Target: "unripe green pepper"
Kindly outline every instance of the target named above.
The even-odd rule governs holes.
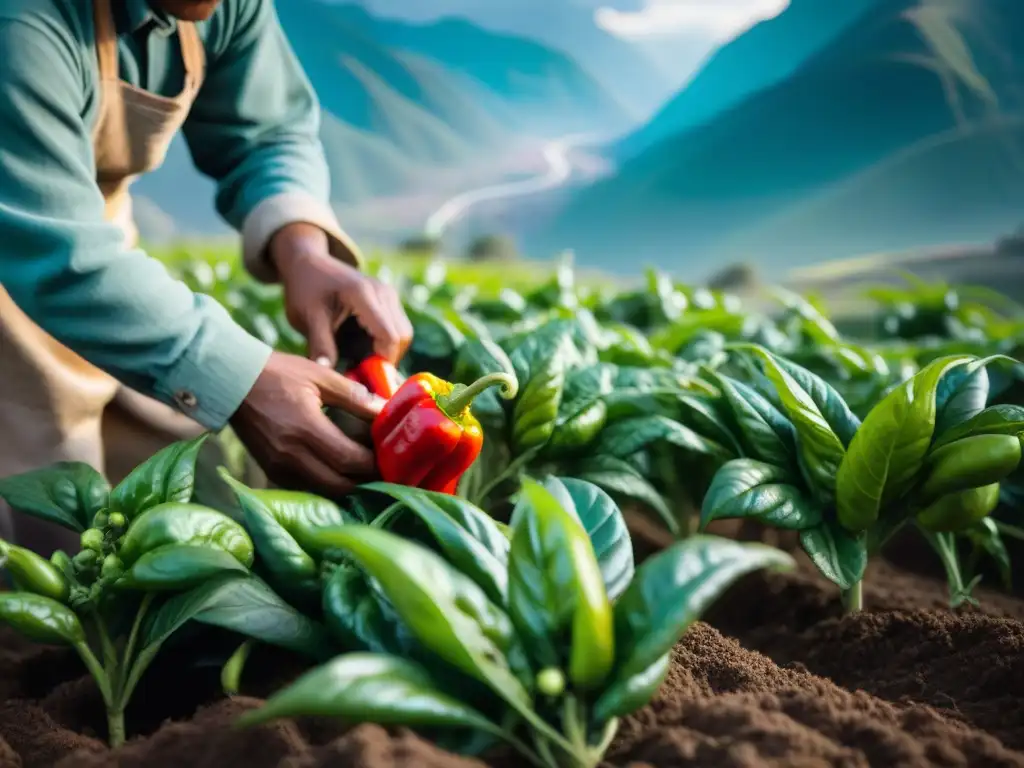
[[[927,530],[935,532],[958,532],[966,529],[988,516],[998,505],[1000,493],[1000,483],[992,484],[951,494],[941,497],[916,516],[917,522]]]
[[[254,544],[244,528],[226,515],[210,508],[188,503],[170,502],[150,508],[133,520],[120,546],[118,554],[126,567],[130,567],[146,553],[167,545],[177,544],[215,547],[228,553],[246,567],[252,566],[254,558]]]
[[[553,697],[559,696],[564,692],[566,684],[564,675],[560,669],[551,667],[542,670],[537,674],[535,682],[538,690],[546,696]]]
[[[123,530],[127,524],[126,516],[119,512],[114,512],[109,515],[107,524],[113,529],[118,530]]]
[[[77,645],[85,642],[85,634],[77,616],[69,608],[46,596],[21,592],[0,593],[0,622],[5,623],[32,639],[40,643]]]
[[[98,553],[102,553],[104,541],[104,536],[101,530],[95,528],[91,528],[82,533],[81,538],[81,545],[83,550],[89,550]]]
[[[0,563],[12,576],[22,590],[47,597],[62,603],[66,601],[70,587],[64,575],[55,565],[39,556],[29,550],[4,542],[0,542]]]
[[[928,459],[927,477],[920,491],[925,499],[935,499],[964,490],[984,486],[1001,481],[1016,469],[1020,463],[1022,455],[1020,439],[1015,435],[990,434],[968,437],[946,445],[934,452]]]

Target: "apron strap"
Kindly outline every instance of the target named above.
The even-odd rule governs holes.
[[[193,88],[198,89],[204,77],[205,59],[205,50],[195,22],[178,21],[178,32],[185,73],[185,79]]]
[[[119,72],[117,38],[113,13],[110,0],[94,0],[94,15],[96,46],[101,81],[119,78]]]

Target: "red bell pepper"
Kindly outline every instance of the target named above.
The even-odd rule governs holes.
[[[409,378],[390,399],[373,422],[371,433],[381,478],[385,481],[454,495],[460,478],[479,456],[483,441],[483,433],[479,422],[471,412],[470,406],[474,398],[490,387],[500,385],[505,399],[515,397],[518,387],[516,379],[504,373],[488,374],[470,385],[454,385],[428,373],[419,373]]]
[[[402,384],[401,376],[393,364],[387,359],[378,355],[373,355],[366,358],[356,366],[345,373],[344,376],[363,385],[373,394],[386,399],[390,399]]]

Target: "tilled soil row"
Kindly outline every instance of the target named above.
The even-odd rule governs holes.
[[[714,766],[722,768],[846,766],[1024,766],[1024,600],[981,590],[981,607],[949,612],[945,584],[932,576],[935,564],[912,562],[901,569],[884,560],[872,565],[865,584],[866,613],[843,618],[835,589],[802,560],[798,571],[786,574],[754,574],[737,584],[703,621],[695,625],[676,649],[669,678],[652,704],[623,723],[607,761],[617,766]],[[184,669],[171,653],[148,673],[128,713],[128,730],[139,735],[114,754],[102,744],[102,705],[72,654],[33,647],[5,632],[0,637],[0,768],[139,768],[244,766],[248,768],[360,768],[522,765],[521,759],[509,754],[490,755],[487,763],[453,756],[405,731],[366,726],[347,729],[338,723],[317,719],[286,721],[246,731],[233,729],[232,721],[300,669],[294,660],[270,651],[254,656],[247,669],[246,695],[229,701],[218,695],[216,670]],[[731,530],[740,538],[769,538],[748,530]],[[790,549],[792,539],[773,537],[771,543]],[[920,551],[901,549],[901,560]]]

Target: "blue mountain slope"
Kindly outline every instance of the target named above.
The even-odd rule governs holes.
[[[790,76],[811,57],[823,49],[852,23],[879,0],[792,0],[789,6],[775,18],[763,21],[714,52],[686,86],[660,109],[651,120],[616,144],[613,151],[618,158],[629,158],[667,137],[701,124],[733,106],[757,91],[775,84]]]
[[[623,165],[615,176],[579,192],[548,231],[533,239],[535,248],[575,247],[583,260],[613,266],[624,252],[668,266],[699,270],[705,258],[736,257],[759,258],[756,238],[740,238],[763,222],[808,221],[786,218],[786,211],[812,206],[815,199],[878,167],[883,169],[870,185],[853,186],[830,216],[856,218],[871,208],[887,183],[906,198],[904,211],[921,201],[917,215],[888,225],[846,244],[837,231],[832,252],[864,247],[885,248],[890,241],[927,241],[932,234],[921,226],[937,193],[945,199],[942,235],[976,229],[960,186],[958,175],[971,173],[970,152],[948,142],[908,164],[887,161],[952,130],[1024,112],[1020,83],[1024,82],[1024,4],[1014,0],[884,0],[783,82],[756,93],[710,121],[662,141]],[[785,260],[785,243],[801,243],[802,227],[775,225],[773,257]],[[1010,131],[988,162],[1004,153],[1010,163],[1016,132]],[[995,187],[984,203],[1003,210],[1010,204]],[[829,234],[818,230],[817,243]],[[982,194],[974,184],[969,194]]]
[[[332,7],[334,14],[376,41],[394,50],[412,52],[439,63],[451,71],[462,73],[512,105],[538,125],[557,130],[570,126],[577,128],[599,124],[610,131],[629,124],[625,109],[590,75],[571,59],[562,53],[528,39],[487,31],[463,19],[449,18],[427,24],[414,24],[372,16],[359,4],[345,4]]]
[[[430,0],[358,0],[360,5],[381,16],[403,18],[419,23],[442,17],[464,18],[485,29],[534,40],[553,49],[566,52],[610,92],[619,103],[625,105],[635,119],[644,119],[669,97],[681,80],[672,74],[661,71],[643,51],[642,47],[610,34],[595,23],[594,11],[605,3],[600,0]]]

